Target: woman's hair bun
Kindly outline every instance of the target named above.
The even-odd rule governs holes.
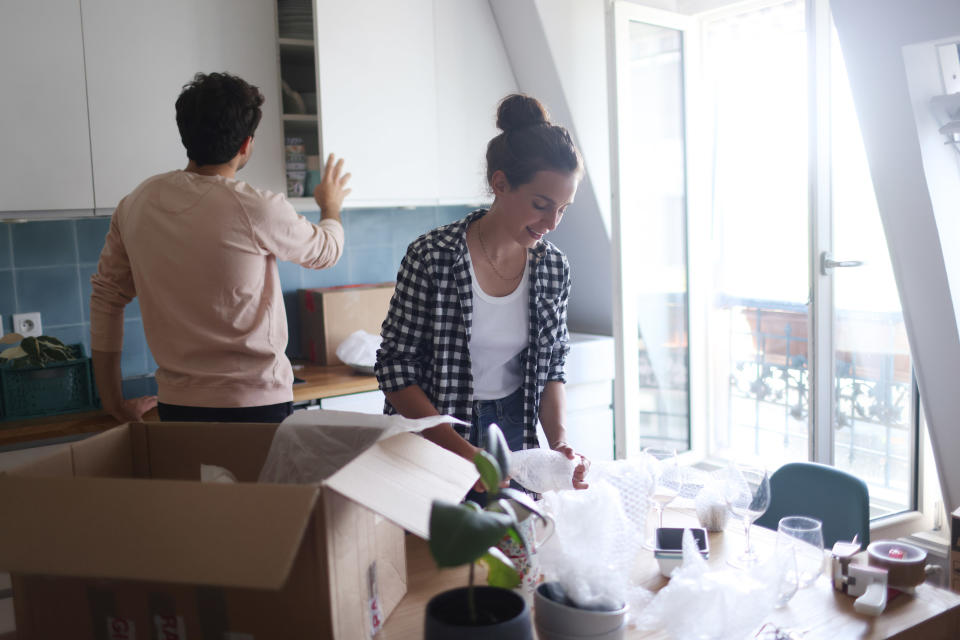
[[[500,103],[498,109],[496,126],[506,133],[519,129],[536,125],[549,123],[549,114],[543,105],[535,98],[520,94],[513,94],[504,98]]]

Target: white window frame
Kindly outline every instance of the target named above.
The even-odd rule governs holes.
[[[630,2],[616,1],[607,6],[607,46],[610,125],[611,181],[612,275],[614,296],[613,329],[616,344],[614,394],[615,447],[616,458],[625,458],[628,451],[640,448],[634,440],[639,434],[639,411],[633,391],[639,387],[639,367],[635,349],[625,348],[627,339],[636,346],[637,316],[633,304],[623,304],[626,296],[620,295],[631,269],[629,243],[634,234],[643,230],[635,227],[636,217],[620,215],[621,193],[631,185],[620,161],[620,137],[629,138],[629,121],[619,119],[619,114],[630,112],[629,92],[619,90],[627,86],[629,68],[619,62],[629,60],[628,22],[637,21],[681,31],[683,36],[685,115],[685,155],[687,159],[687,213],[704,210],[693,198],[689,184],[703,184],[694,173],[703,154],[692,153],[691,140],[702,140],[697,128],[702,120],[689,117],[691,105],[700,105],[698,85],[689,69],[699,61],[699,34],[697,20],[672,12],[641,6]],[[689,379],[691,451],[685,457],[706,450],[707,431],[693,428],[693,424],[705,424],[706,417],[705,390],[699,380],[694,380],[692,366]],[[700,352],[705,344],[706,329],[702,319],[688,313],[689,360],[706,355]],[[688,307],[692,309],[694,302],[693,280],[689,275],[694,269],[694,260],[705,252],[695,250],[695,243],[688,237]]]
[[[607,5],[607,43],[610,126],[612,262],[614,301],[613,321],[616,350],[614,397],[616,455],[619,459],[638,446],[630,440],[639,436],[639,424],[635,390],[640,385],[635,343],[637,316],[623,291],[625,274],[629,274],[629,244],[635,230],[630,216],[620,216],[621,191],[630,187],[620,162],[620,138],[629,139],[629,123],[617,117],[630,111],[627,73],[620,61],[628,61],[628,22],[637,21],[683,31],[683,40],[688,229],[704,228],[709,208],[710,163],[706,161],[710,137],[707,118],[696,110],[702,108],[701,24],[708,20],[780,4],[780,0],[746,0],[689,16],[618,0]],[[810,250],[832,246],[830,179],[830,131],[817,123],[829,121],[829,103],[817,98],[830,90],[830,55],[841,55],[830,49],[831,18],[828,0],[805,0],[810,62],[808,66],[810,134]],[[817,394],[810,397],[810,459],[833,465],[834,345],[831,338],[833,279],[820,277],[818,260],[810,258],[812,298],[810,369]],[[688,233],[688,324],[690,420],[690,451],[683,457],[710,463],[709,432],[713,426],[708,409],[711,405],[707,390],[707,329],[700,309],[706,308],[708,293],[695,275],[710,267],[702,261],[707,254],[705,234]],[[915,510],[875,519],[871,524],[872,536],[896,537],[922,530],[943,530],[944,509],[921,412],[912,459],[915,476]]]

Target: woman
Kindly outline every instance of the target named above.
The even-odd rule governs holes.
[[[377,355],[376,374],[387,401],[386,412],[415,418],[446,413],[470,422],[470,426],[446,424],[424,431],[424,437],[472,461],[488,424],[498,423],[512,450],[539,446],[535,428],[539,418],[550,447],[575,460],[575,451],[566,441],[564,367],[569,348],[566,317],[570,283],[569,265],[564,255],[543,237],[557,226],[565,210],[572,202],[582,174],[582,160],[566,129],[550,123],[544,107],[534,98],[517,94],[506,97],[499,106],[496,126],[503,131],[489,142],[487,150],[487,179],[495,197],[490,209],[473,211],[463,219],[428,232],[409,245],[397,277],[396,290],[382,328],[382,345]],[[575,488],[587,488],[584,478],[589,464],[582,455],[572,477]]]

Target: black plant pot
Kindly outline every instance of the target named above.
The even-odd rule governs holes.
[[[478,640],[485,639],[508,640],[533,640],[529,608],[525,600],[515,592],[497,587],[477,586],[474,591],[478,620],[475,625],[470,622],[468,603],[468,586],[443,592],[433,597],[426,605],[424,640]]]

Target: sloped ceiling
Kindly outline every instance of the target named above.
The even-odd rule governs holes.
[[[567,322],[571,330],[612,336],[612,308],[610,220],[609,145],[607,119],[604,0],[489,0],[520,91],[536,97],[548,106],[553,120],[569,130],[584,157],[586,172],[574,202],[558,227],[548,238],[567,255],[571,265],[572,288]]]
[[[957,298],[951,295],[950,279],[960,286],[960,238],[941,233],[948,225],[938,228],[938,213],[944,223],[956,217],[957,203],[953,202],[950,211],[936,211],[931,198],[930,172],[925,172],[922,138],[917,129],[903,47],[940,39],[960,36],[960,3],[955,0],[871,0],[832,0],[831,4],[869,162],[877,200],[898,285],[917,379],[948,511],[955,509],[960,498],[960,467],[951,460],[960,450],[960,393],[956,392],[960,373],[960,345],[957,322]],[[951,178],[960,182],[960,175],[955,166]]]

